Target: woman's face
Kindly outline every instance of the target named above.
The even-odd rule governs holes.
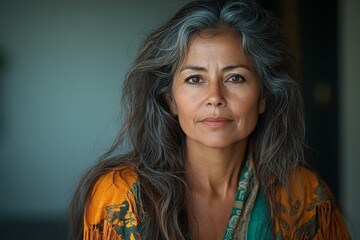
[[[212,36],[205,33],[201,33],[194,36],[191,41],[185,58],[175,72],[173,82],[173,95],[168,97],[168,101],[172,114],[177,115],[180,125],[186,136],[187,144],[198,144],[212,148],[227,148],[239,143],[246,144],[249,136],[256,126],[259,114],[265,110],[265,99],[261,99],[260,92],[260,87],[256,71],[243,51],[239,35],[233,32],[225,32]]]

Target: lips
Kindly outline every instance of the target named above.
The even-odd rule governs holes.
[[[201,120],[200,123],[204,124],[209,127],[214,128],[218,128],[223,127],[232,122],[232,120],[227,118],[219,117],[209,117]]]

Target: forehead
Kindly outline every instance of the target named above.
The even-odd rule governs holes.
[[[249,65],[251,65],[248,57],[243,49],[241,35],[234,30],[230,29],[222,29],[220,30],[209,30],[201,31],[193,35],[190,40],[183,58],[179,65],[179,67],[189,64],[195,63],[203,61],[221,60],[225,64],[243,63]]]
[[[209,47],[213,45],[217,45],[219,47],[223,46],[224,48],[227,47],[235,48],[236,50],[240,50],[242,53],[241,39],[240,35],[237,33],[233,31],[227,31],[215,32],[209,30],[205,31],[202,31],[195,34],[191,37],[187,50],[187,54],[195,49],[201,47],[199,46]]]

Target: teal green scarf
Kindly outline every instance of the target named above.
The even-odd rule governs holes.
[[[240,175],[238,187],[234,205],[223,239],[228,240],[234,239],[239,240],[253,239],[260,240],[264,240],[271,239],[272,234],[271,229],[271,220],[270,220],[263,195],[259,190],[259,184],[255,175],[252,161],[250,158],[250,154],[247,154],[245,165]]]

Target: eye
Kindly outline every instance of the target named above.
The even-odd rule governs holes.
[[[230,75],[227,79],[226,81],[232,82],[235,83],[241,83],[245,81],[245,78],[242,76],[238,74],[232,74],[234,75]]]
[[[203,80],[199,77],[201,76],[196,75],[192,75],[188,77],[185,79],[185,81],[186,83],[191,84],[197,84],[203,82]]]

